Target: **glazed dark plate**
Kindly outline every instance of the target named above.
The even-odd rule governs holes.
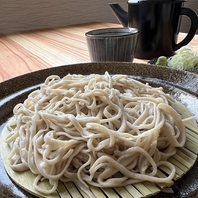
[[[106,70],[111,74],[126,74],[130,77],[144,82],[148,82],[151,86],[162,86],[165,92],[170,94],[174,98],[185,105],[195,117],[198,123],[198,75],[190,72],[181,71],[170,69],[166,67],[155,66],[147,64],[111,62],[106,62],[102,63],[89,63],[70,65],[50,68],[26,74],[0,83],[0,135],[2,130],[9,118],[13,115],[12,111],[15,105],[20,102],[23,102],[29,93],[40,86],[49,75],[55,74],[62,77],[68,74],[79,74],[88,75],[92,73],[104,74]],[[196,161],[193,167],[181,178],[172,186],[173,193],[166,193],[162,192],[152,197],[182,197],[195,197],[198,192],[198,161]],[[34,196],[23,190],[14,183],[12,181],[6,173],[2,160],[0,158],[0,197],[8,198],[13,197],[19,197],[21,198],[26,197],[30,198]]]
[[[159,57],[155,58],[151,60],[148,61],[148,64],[156,65],[157,61]],[[191,70],[187,70],[190,72],[192,72],[198,74],[198,66],[195,66],[197,67]],[[168,67],[167,64],[166,66]],[[168,56],[167,58],[169,58]]]

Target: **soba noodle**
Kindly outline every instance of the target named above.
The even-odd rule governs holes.
[[[29,170],[37,176],[33,185],[39,191],[43,193],[50,193],[56,190],[58,185],[59,180],[65,182],[71,181],[77,184],[81,188],[87,189],[91,185],[98,187],[114,187],[123,186],[143,181],[160,182],[165,182],[169,183],[175,176],[175,166],[166,160],[176,152],[176,147],[183,147],[186,140],[185,127],[178,113],[169,105],[175,101],[168,95],[163,92],[162,88],[155,88],[123,75],[116,75],[110,76],[107,72],[103,75],[93,74],[88,76],[78,75],[68,75],[61,79],[60,77],[55,75],[49,76],[39,90],[33,91],[24,102],[15,106],[14,111],[14,120],[9,126],[10,134],[5,141],[13,147],[9,157],[11,168],[16,171],[22,171]],[[162,165],[170,169],[170,174],[164,178],[160,178],[156,176],[159,166]],[[50,190],[43,189],[38,185],[41,179],[47,179],[52,186]]]

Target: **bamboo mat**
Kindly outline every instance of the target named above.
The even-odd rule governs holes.
[[[59,183],[57,191],[53,194],[47,195],[42,194],[36,191],[32,185],[35,178],[35,175],[29,171],[21,172],[16,172],[11,169],[7,157],[9,155],[11,148],[3,141],[7,135],[8,131],[5,127],[0,138],[0,148],[5,168],[10,177],[20,186],[32,194],[39,197],[57,198],[63,197],[88,198],[88,196],[74,184],[71,182],[66,183],[60,182]],[[178,148],[176,154],[167,160],[175,165],[176,169],[176,174],[174,180],[177,180],[187,173],[188,171],[193,165],[197,158],[198,150],[198,126],[195,119],[190,119],[185,122],[187,138],[185,146],[182,148]],[[117,188],[108,188],[104,189],[91,186],[90,189],[97,198],[114,197],[134,198],[147,197],[154,195],[158,193],[162,190],[173,185],[174,181],[168,184],[162,183],[158,184],[149,182],[144,182]],[[178,102],[176,102],[173,106],[176,111],[181,114],[182,118],[187,118],[193,116],[183,105]],[[165,167],[161,166],[158,170],[157,175],[159,177],[165,177],[170,172]],[[48,183],[44,181],[42,184],[42,186],[47,189],[51,189]]]

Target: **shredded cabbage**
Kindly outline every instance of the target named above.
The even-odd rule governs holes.
[[[187,70],[192,70],[198,67],[198,54],[193,51],[192,47],[188,46],[185,46],[177,50],[175,55],[167,59],[167,65],[172,68],[176,69]]]

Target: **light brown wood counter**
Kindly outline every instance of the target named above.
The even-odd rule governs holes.
[[[116,27],[120,27],[119,24],[93,22],[91,23],[82,24],[78,25],[74,25],[62,28],[51,29],[35,31],[18,33],[2,35],[0,37],[0,82],[22,74],[50,67],[79,63],[90,62],[87,47],[85,36],[85,32],[90,30],[99,28]],[[198,48],[198,35],[196,35],[189,45],[191,45],[196,48]],[[145,63],[148,61],[146,60],[134,59],[134,62]],[[179,35],[179,41],[185,36],[184,32]]]

